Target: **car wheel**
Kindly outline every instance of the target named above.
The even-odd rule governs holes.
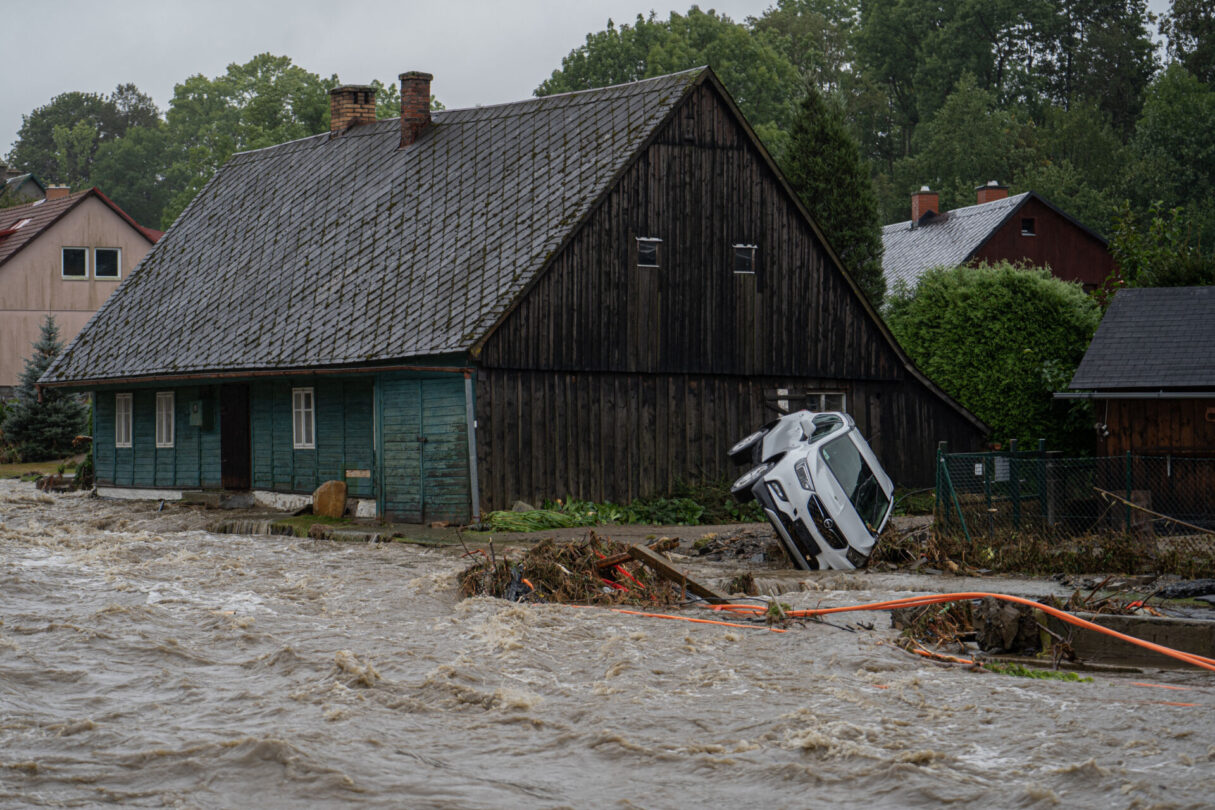
[[[746,462],[752,455],[751,450],[760,443],[768,431],[768,428],[761,428],[738,442],[731,447],[728,452],[729,458],[734,462],[740,464]]]
[[[741,504],[754,500],[753,488],[773,466],[772,464],[762,464],[753,468],[738,478],[731,487],[731,493]]]

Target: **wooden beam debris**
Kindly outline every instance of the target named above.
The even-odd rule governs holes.
[[[681,584],[685,590],[714,604],[729,603],[728,597],[718,593],[693,579],[670,563],[668,560],[644,546],[638,545],[629,546],[628,552],[632,558],[648,566],[661,576],[675,583]]]

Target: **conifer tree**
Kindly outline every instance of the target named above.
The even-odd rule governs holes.
[[[34,354],[26,359],[15,402],[4,421],[3,430],[6,440],[15,446],[24,461],[37,461],[67,456],[72,453],[72,441],[86,428],[86,410],[75,395],[54,389],[44,389],[40,402],[36,386],[37,382],[63,348],[54,318],[48,315],[42,325],[40,339],[34,346]]]
[[[880,306],[885,290],[881,261],[883,252],[877,202],[870,178],[862,163],[857,142],[849,135],[841,109],[824,98],[815,87],[810,86],[792,128],[789,147],[783,166],[789,181],[843,263],[874,306]]]

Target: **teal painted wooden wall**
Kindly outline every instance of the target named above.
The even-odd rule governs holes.
[[[94,411],[94,448],[97,483],[103,486],[186,488],[217,488],[221,485],[220,464],[220,437],[214,389],[205,387],[141,389],[96,392]],[[157,391],[175,392],[174,448],[155,447],[155,400]],[[132,448],[116,448],[114,442],[114,407],[116,393],[133,393]],[[209,426],[199,427],[189,425],[189,404],[200,399],[210,411]]]
[[[466,522],[471,518],[470,478],[464,377],[459,375],[420,379],[405,375],[385,376],[380,381],[381,435],[383,439],[382,463],[385,474],[384,494],[381,505],[388,519],[409,522],[449,521]]]
[[[311,494],[321,483],[331,480],[345,480],[351,497],[374,498],[377,472],[374,468],[374,382],[366,378],[299,377],[284,381],[260,381],[250,385],[250,397],[252,456],[252,484],[254,489]],[[296,387],[313,387],[315,396],[315,450],[294,450],[292,430],[292,390]],[[351,469],[371,471],[371,478],[345,478],[345,471]]]
[[[391,520],[414,522],[469,520],[472,515],[465,384],[462,374],[403,373],[345,378],[322,376],[259,380],[249,384],[251,482],[253,489],[308,494],[326,480],[345,480],[352,497],[377,498],[382,515]],[[133,448],[114,448],[114,404],[116,391],[96,392],[94,446],[98,484],[105,486],[156,487],[187,489],[218,489],[222,486],[218,386],[133,389]],[[312,387],[315,395],[315,449],[297,450],[292,445],[292,388]],[[175,447],[155,448],[155,399],[158,389],[175,391]],[[189,403],[202,399],[210,416],[206,427],[189,426]],[[370,470],[370,478],[346,478],[347,470]],[[377,429],[382,439],[379,459],[376,448]],[[381,469],[388,470],[380,492]]]

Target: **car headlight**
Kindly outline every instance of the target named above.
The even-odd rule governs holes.
[[[788,499],[780,483],[776,481],[770,481],[766,483],[773,494],[776,497],[781,501],[788,502]]]
[[[801,460],[795,463],[795,472],[800,484],[805,490],[814,491],[809,468],[806,460]]]

